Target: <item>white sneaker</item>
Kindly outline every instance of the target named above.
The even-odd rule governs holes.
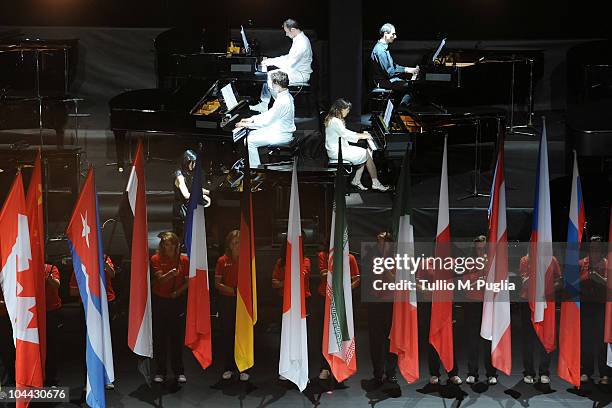
[[[492,376],[488,378],[488,384],[491,385],[496,385],[497,383],[498,382],[496,377]]]
[[[590,379],[588,375],[584,374],[583,373],[580,377],[580,382],[584,383],[589,382]]]
[[[108,383],[110,384],[106,384],[105,387],[106,390],[114,390],[115,388],[113,383]]]
[[[525,375],[523,379],[523,382],[527,384],[534,384],[535,381],[534,380],[533,376],[529,375]]]
[[[460,377],[458,376],[453,376],[449,378],[449,380],[452,384],[457,385],[463,384],[462,383],[462,381]]]
[[[389,190],[389,186],[386,186],[382,184],[377,180],[372,182],[372,189],[377,190],[383,192]]]
[[[268,111],[268,103],[266,103],[262,101],[255,105],[251,105],[249,106],[250,110],[255,111],[261,113]]]
[[[153,381],[156,383],[160,383],[164,382],[164,376],[157,374],[159,375],[155,375]]]
[[[466,383],[469,384],[474,384],[476,383],[476,379],[475,376],[469,375],[466,379]]]
[[[228,380],[232,378],[232,371],[228,371],[230,370],[226,371],[222,374],[222,379],[224,380]]]
[[[177,382],[183,384],[187,382],[186,376],[183,374],[182,374],[177,377]]]
[[[247,373],[243,372],[244,373],[240,373],[239,379],[244,382],[249,381],[250,377],[251,376]]]
[[[439,384],[439,377],[437,376],[431,376],[429,380],[429,383],[433,385],[435,385]]]
[[[326,369],[322,369],[318,377],[321,380],[326,380],[328,379],[330,375],[330,371]]]
[[[543,384],[550,384],[550,377],[547,375],[541,375],[540,378],[540,383]]]
[[[609,377],[604,375],[600,379],[599,384],[604,385],[608,385],[610,383],[610,379]]]

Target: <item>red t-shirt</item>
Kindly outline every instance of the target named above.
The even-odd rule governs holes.
[[[554,283],[560,279],[561,275],[560,266],[557,259],[553,255],[552,260],[552,265],[545,277],[545,286],[547,290],[545,294],[545,300],[550,301],[554,301]],[[528,254],[520,259],[519,271],[522,279],[529,278],[521,288],[520,295],[522,299],[527,299],[528,292],[531,279],[534,279],[534,273],[536,272],[531,270],[531,266]]]
[[[46,311],[51,311],[56,310],[60,308],[62,304],[58,289],[45,280]],[[50,275],[56,280],[60,281],[60,275],[57,267],[53,265],[49,264],[44,264],[45,277]]]
[[[105,285],[107,297],[107,302],[114,301],[116,297],[112,284],[112,279],[110,276],[110,274],[105,271]],[[76,290],[78,293],[78,285],[75,274],[73,273],[69,284],[69,288],[71,292]],[[111,268],[114,272],[115,268],[114,265],[110,257],[106,255],[105,260],[105,268]]]
[[[164,298],[171,298],[171,294],[185,284],[188,278],[189,272],[189,261],[186,255],[180,255],[180,260],[163,256],[158,253],[151,257],[151,269],[152,267],[154,277],[152,287],[152,291],[154,295]],[[161,282],[157,281],[156,277],[163,275],[167,273],[174,268],[178,268],[178,275]]]
[[[230,257],[226,255],[222,255],[222,256],[218,258],[217,264],[215,270],[215,278],[221,278],[221,283],[226,286],[235,289],[237,288],[238,270],[239,266],[237,260],[235,261]],[[220,291],[219,294],[223,295]]]
[[[589,275],[591,268],[602,277],[607,279],[607,262],[608,262],[606,258],[602,258],[597,264],[592,267],[589,256],[583,258],[579,260],[580,274],[580,280],[585,281],[589,279]]]
[[[310,298],[311,294],[309,284],[311,267],[311,263],[309,258],[306,257],[303,259],[301,275],[305,291],[305,296]],[[272,279],[276,279],[280,281],[284,281],[285,275],[285,268],[281,265],[281,261],[282,260],[278,259],[275,264],[272,275]],[[283,288],[279,288],[278,293],[283,297]]]
[[[328,269],[328,254],[325,250],[318,253],[318,263],[320,272],[327,271]],[[359,268],[356,260],[354,256],[349,253],[348,256],[349,260],[350,272],[351,277],[359,276]],[[327,283],[326,279],[322,279],[320,283],[317,291],[322,297],[326,297],[326,287]]]

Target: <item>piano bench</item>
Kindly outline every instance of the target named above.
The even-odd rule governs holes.
[[[316,106],[316,98],[311,87],[309,83],[298,83],[289,85],[289,92],[294,98],[295,103],[296,113],[303,114],[310,116],[317,111]]]
[[[385,110],[388,99],[392,96],[392,91],[390,90],[378,87],[374,87],[370,92],[368,96],[366,110],[373,113],[378,112],[382,112]]]
[[[266,153],[260,156],[266,164],[276,163],[290,161],[292,160],[296,153],[297,149],[293,142],[286,145],[273,145],[263,146],[262,149],[265,149]]]
[[[345,171],[347,175],[351,175],[353,172],[353,167],[352,163],[346,160],[343,160],[343,164]],[[329,159],[327,168],[337,168],[338,163],[338,159]]]

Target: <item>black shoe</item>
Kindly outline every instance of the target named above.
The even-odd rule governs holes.
[[[379,388],[383,385],[383,381],[382,378],[375,377],[370,379],[362,381],[362,388],[367,391],[371,391],[375,390]]]
[[[394,384],[398,384],[398,380],[396,375],[390,375],[392,376],[387,376],[385,380],[387,383]]]

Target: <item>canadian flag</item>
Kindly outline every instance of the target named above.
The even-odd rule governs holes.
[[[43,369],[37,308],[37,292],[35,271],[31,266],[32,256],[30,244],[30,237],[25,198],[21,173],[18,173],[0,213],[0,256],[2,264],[0,275],[0,281],[13,331],[13,335],[16,351],[15,371],[16,387],[21,388],[43,386]],[[19,401],[18,406],[27,406],[29,401]]]

